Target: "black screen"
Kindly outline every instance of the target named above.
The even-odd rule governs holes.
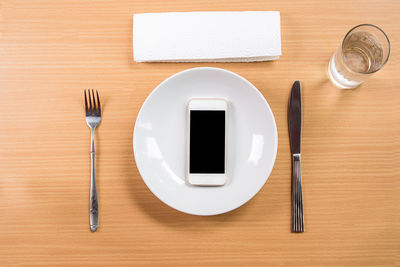
[[[190,146],[189,173],[212,173],[221,174],[225,173],[225,110],[192,110],[190,113]]]

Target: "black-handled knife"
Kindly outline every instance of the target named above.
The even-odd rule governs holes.
[[[302,196],[301,159],[301,144],[302,122],[302,112],[301,89],[300,81],[295,81],[292,88],[289,100],[288,111],[288,123],[290,143],[292,158],[292,232],[300,233],[305,231],[304,230],[303,201]]]

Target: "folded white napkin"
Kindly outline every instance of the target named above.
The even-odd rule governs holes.
[[[244,11],[246,12],[187,12],[155,13],[135,14],[133,20],[133,45],[134,61],[139,62],[247,62],[273,60],[278,59],[281,54],[280,23],[280,11]]]

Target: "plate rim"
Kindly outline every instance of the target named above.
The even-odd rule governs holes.
[[[211,216],[228,213],[239,208],[247,203],[257,195],[265,185],[269,178],[274,168],[276,160],[278,149],[278,134],[276,122],[274,114],[269,104],[264,96],[257,87],[256,87],[249,81],[245,78],[240,75],[229,70],[215,67],[195,67],[180,71],[168,77],[158,84],[150,93],[146,98],[141,107],[136,117],[133,132],[133,140],[132,144],[133,148],[135,164],[138,171],[142,180],[146,186],[152,193],[155,196],[163,203],[173,209],[180,212],[191,215],[200,216]],[[222,212],[216,212],[204,214],[195,213],[180,209],[172,206],[160,198],[152,189],[146,181],[146,180],[143,176],[143,171],[139,165],[137,161],[137,153],[135,147],[135,134],[138,120],[147,102],[150,101],[151,96],[164,84],[175,78],[188,72],[198,71],[201,70],[210,70],[224,72],[234,76],[242,80],[252,88],[255,92],[259,94],[269,111],[272,115],[272,119],[274,127],[274,139],[275,139],[273,153],[272,167],[266,175],[266,179],[262,186],[244,202],[237,206],[226,210]]]

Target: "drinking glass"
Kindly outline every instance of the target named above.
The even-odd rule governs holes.
[[[388,60],[390,52],[390,43],[386,34],[377,26],[370,24],[361,24],[351,29],[346,35],[341,45],[331,59],[329,63],[328,73],[333,84],[340,88],[347,89],[356,88],[374,73],[380,70],[385,65]]]

